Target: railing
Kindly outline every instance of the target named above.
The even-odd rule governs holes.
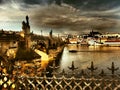
[[[12,75],[4,74],[1,72],[0,79],[0,88],[2,88],[4,90],[120,90],[120,76],[114,73],[119,69],[118,67],[116,68],[114,64],[114,62],[112,62],[112,64],[111,68],[107,68],[111,71],[111,75],[106,75],[103,69],[99,75],[96,75],[95,70],[97,70],[97,67],[94,66],[93,62],[91,62],[91,66],[87,69],[90,70],[90,73],[87,73],[83,70],[80,71],[80,73],[75,74],[77,67],[76,68],[73,61],[72,64],[70,67],[67,67],[73,72],[70,74],[71,73],[67,74],[64,69],[62,72],[58,73],[56,73],[56,68],[58,68],[60,67],[56,67],[55,63],[52,64],[54,65],[49,67],[52,68],[52,75],[51,77],[47,77],[47,74],[50,73],[46,71],[46,69],[41,72],[41,74],[34,73],[36,74],[32,77],[28,76],[19,76],[19,73],[16,73],[16,75]]]

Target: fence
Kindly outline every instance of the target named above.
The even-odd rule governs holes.
[[[15,75],[3,74],[1,71],[0,80],[0,88],[2,88],[4,90],[120,90],[120,76],[114,73],[119,69],[118,67],[116,68],[114,64],[114,62],[112,62],[112,64],[111,68],[107,68],[111,71],[111,75],[107,75],[103,72],[105,71],[103,69],[99,75],[97,75],[93,72],[98,68],[94,66],[93,62],[91,62],[91,66],[87,69],[91,71],[90,72],[88,75],[84,70],[80,70],[82,71],[77,75],[75,72],[77,68],[78,70],[77,66],[76,68],[73,61],[72,64],[70,67],[67,67],[72,71],[71,75],[66,73],[64,70],[60,73],[56,73],[55,69],[59,67],[56,67],[55,63],[52,64],[54,65],[49,67],[52,68],[52,75],[51,77],[47,77],[48,71],[47,73],[46,69],[41,72],[41,76],[39,73],[39,75],[35,73],[35,76],[32,77],[28,76],[19,76],[19,75],[17,72]]]

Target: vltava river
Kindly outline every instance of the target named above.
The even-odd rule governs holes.
[[[59,70],[65,69],[65,71],[69,72],[67,71],[71,71],[68,68],[69,65],[70,67],[73,60],[75,65],[75,66],[79,68],[79,70],[84,69],[85,69],[90,66],[91,62],[92,61],[93,61],[95,66],[98,67],[97,73],[98,72],[102,70],[100,69],[105,69],[103,70],[107,73],[111,73],[110,72],[107,68],[107,67],[111,67],[111,63],[114,62],[116,67],[120,67],[120,47],[101,47],[87,46],[89,47],[85,46],[80,46],[72,45],[71,47],[75,49],[77,48],[79,52],[73,52],[75,53],[69,52],[70,46],[68,47],[67,45],[64,49],[60,62],[60,68]],[[120,71],[119,69],[117,72],[118,74]]]

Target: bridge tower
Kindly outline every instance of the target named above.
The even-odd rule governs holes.
[[[26,23],[24,20],[22,23],[22,30],[24,33],[25,46],[26,50],[27,49],[31,47],[31,40],[30,31],[29,18],[30,17],[26,16]]]

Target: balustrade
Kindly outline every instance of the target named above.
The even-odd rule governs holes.
[[[108,70],[112,71],[111,72],[111,75],[107,75],[104,71],[105,70],[101,70],[101,72],[97,74],[97,73],[94,72],[97,71],[98,68],[94,66],[94,64],[95,63],[91,62],[91,66],[87,68],[90,72],[85,72],[88,70],[80,70],[74,64],[74,62],[72,62],[72,65],[68,67],[72,72],[70,73],[72,74],[65,72],[64,68],[62,72],[56,72],[56,69],[60,67],[58,66],[56,66],[54,61],[53,63],[53,66],[51,66],[49,67],[53,69],[52,75],[53,76],[49,77],[47,75],[49,72],[44,69],[41,73],[37,74],[37,68],[40,68],[35,66],[33,70],[35,70],[34,73],[36,75],[32,76],[23,76],[17,75],[20,73],[17,73],[13,75],[5,74],[1,71],[0,78],[0,88],[2,88],[4,90],[120,90],[120,75],[115,73],[119,68],[114,66],[116,65],[112,61],[112,65],[110,69],[108,66]],[[79,70],[81,72],[78,73],[74,72]],[[3,66],[0,67],[3,68]],[[17,69],[18,70],[21,68]]]

